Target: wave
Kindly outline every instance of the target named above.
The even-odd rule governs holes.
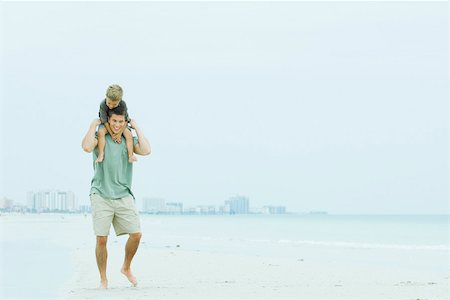
[[[333,247],[351,248],[364,249],[388,249],[411,250],[429,250],[450,251],[450,246],[444,245],[417,245],[395,244],[390,244],[370,243],[358,242],[336,241],[331,242],[329,241],[298,240],[297,240],[278,240],[278,243],[282,244],[303,245],[311,245]]]
[[[313,246],[348,248],[361,249],[387,249],[391,250],[395,249],[400,250],[415,250],[450,251],[450,245],[403,244],[374,243],[364,242],[342,241],[331,241],[309,240],[297,240],[281,239],[277,240],[271,239],[260,239],[240,237],[230,237],[208,236],[177,235],[167,235],[161,236],[155,235],[155,237],[172,239],[177,240],[188,240],[193,241],[193,240],[205,242],[220,242],[264,244],[294,246],[306,245]]]

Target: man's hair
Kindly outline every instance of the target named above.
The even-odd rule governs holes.
[[[118,106],[113,109],[108,110],[108,117],[110,117],[114,114],[117,115],[121,115],[125,117],[126,115],[126,111],[123,105],[120,105]]]
[[[121,101],[123,96],[123,92],[122,88],[118,85],[117,84],[113,84],[109,86],[108,87],[106,93],[106,97],[113,101]]]

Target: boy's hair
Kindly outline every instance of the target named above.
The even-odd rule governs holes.
[[[122,100],[123,92],[122,88],[118,85],[117,84],[113,84],[109,86],[108,87],[106,93],[106,97],[113,101],[120,101]]]
[[[123,105],[120,105],[112,109],[108,110],[108,117],[110,117],[114,114],[117,115],[121,115],[125,117],[126,117],[126,111]]]

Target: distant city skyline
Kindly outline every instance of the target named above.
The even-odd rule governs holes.
[[[131,117],[135,119],[150,141],[153,153],[134,164],[133,191],[139,202],[145,197],[160,197],[174,203],[183,201],[185,207],[209,203],[221,203],[234,194],[247,195],[256,208],[275,203],[293,211],[327,211],[334,214],[449,214],[449,159],[448,2],[274,2],[108,2],[107,6],[101,2],[9,2],[1,2],[0,35],[1,162],[0,195],[25,204],[28,190],[47,189],[73,190],[80,204],[89,204],[89,192],[93,171],[92,155],[83,152],[80,143],[91,121],[98,116],[99,105],[110,83],[122,85]]]
[[[166,202],[164,198],[160,198],[144,197],[141,201],[137,201],[138,210],[142,213],[163,214],[262,214],[283,214],[287,212],[286,207],[272,204],[257,208],[250,206],[249,198],[245,196],[235,195],[224,201],[222,205],[210,204],[212,203],[192,206],[184,206],[183,202]],[[53,212],[70,213],[82,213],[91,212],[91,205],[79,204],[76,196],[72,191],[54,190],[37,190],[27,192],[27,203],[16,203],[14,200],[6,198],[0,198],[0,212],[16,212],[14,211],[37,213]]]

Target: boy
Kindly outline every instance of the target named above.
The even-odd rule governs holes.
[[[128,162],[132,163],[138,160],[136,157],[133,150],[133,137],[129,128],[125,125],[119,132],[115,134],[112,132],[108,122],[108,111],[115,108],[119,106],[123,106],[125,111],[125,118],[128,123],[130,119],[128,115],[126,103],[122,100],[123,92],[122,88],[118,85],[114,84],[109,86],[106,92],[106,99],[101,102],[99,112],[99,117],[101,122],[104,126],[99,128],[98,133],[98,157],[96,163],[102,162],[104,158],[105,140],[105,136],[108,132],[116,143],[120,143],[122,134],[125,138],[126,142],[126,146],[128,154]]]

